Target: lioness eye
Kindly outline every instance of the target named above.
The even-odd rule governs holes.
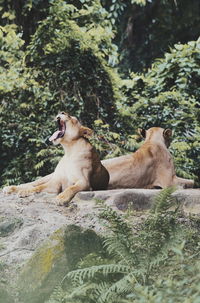
[[[64,115],[65,113],[66,112],[62,112],[60,113]]]

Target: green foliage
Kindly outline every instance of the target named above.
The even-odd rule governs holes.
[[[32,0],[20,1],[4,0],[0,0],[0,25],[3,26],[10,24],[15,23],[22,34],[22,38],[27,46],[30,41],[30,37],[35,31],[37,27],[37,22],[44,18],[47,14],[50,3],[50,0]]]
[[[87,126],[91,126],[93,121],[98,118],[116,125],[118,120],[115,100],[121,95],[116,83],[118,79],[117,73],[111,70],[108,63],[115,51],[111,42],[112,34],[105,18],[106,11],[101,8],[99,1],[95,1],[94,6],[87,6],[79,10],[74,6],[61,1],[54,1],[50,9],[48,17],[41,22],[27,50],[23,50],[24,43],[13,24],[1,28],[1,61],[0,110],[1,114],[0,123],[2,131],[0,135],[1,145],[0,149],[2,157],[1,166],[2,179],[1,184],[19,183],[29,181],[39,176],[52,172],[59,157],[62,153],[59,148],[49,147],[48,138],[53,131],[53,118],[60,110],[66,110],[80,118]]]
[[[197,40],[199,36],[200,26],[200,15],[199,0],[193,0],[189,1],[185,0],[171,0],[173,1],[160,0],[146,1],[146,5],[140,6],[137,4],[145,4],[144,1],[130,1],[124,1],[126,6],[120,19],[116,16],[117,26],[117,37],[116,42],[119,46],[120,56],[120,68],[126,73],[130,70],[135,72],[147,70],[155,59],[163,56],[164,53],[169,51],[169,47],[173,47],[174,44],[180,43],[184,44],[190,41]]]
[[[64,294],[65,294],[62,288],[60,287],[56,287],[51,295],[50,300],[49,298],[48,303],[58,303],[62,302]]]
[[[106,124],[100,119],[94,121],[94,125],[93,127],[94,131],[94,135],[93,136],[90,140],[91,142],[95,147],[98,151],[102,159],[103,158],[111,158],[117,156],[119,156],[123,154],[131,151],[135,151],[140,145],[138,142],[138,135],[127,135],[125,134],[112,131],[110,125],[106,123]]]
[[[113,41],[115,34],[111,14],[117,21],[116,13],[122,16],[122,8],[126,9],[134,3],[127,2],[113,1],[109,3],[104,1],[102,6],[99,0],[73,1],[56,0],[46,7],[44,16],[35,29],[29,45],[25,48],[25,43],[18,31],[21,27],[11,23],[17,20],[9,17],[3,0],[4,25],[0,31],[1,55],[0,114],[1,112],[0,125],[1,129],[0,138],[1,143],[0,150],[2,156],[1,167],[2,180],[0,184],[20,183],[34,179],[39,176],[52,172],[62,152],[59,148],[49,146],[48,139],[54,128],[52,122],[54,116],[61,110],[65,110],[78,117],[84,124],[95,129],[95,134],[91,141],[100,153],[101,157],[113,157],[135,150],[140,146],[136,133],[137,127],[144,127],[159,126],[173,128],[174,136],[170,149],[175,159],[177,175],[193,178],[199,183],[200,169],[200,147],[199,80],[200,44],[199,40],[189,42],[185,44],[177,44],[161,59],[157,59],[148,72],[141,74],[131,73],[129,79],[122,79],[114,67],[118,59],[118,50]],[[24,16],[38,5],[43,10],[44,0],[27,2],[24,8]],[[9,0],[7,8],[9,13],[14,9]],[[144,8],[137,6],[141,11],[149,5],[148,1]]]
[[[176,44],[170,53],[166,53],[164,58],[156,61],[146,74],[140,75],[132,73],[130,80],[125,80],[122,84],[122,88],[127,97],[126,103],[121,112],[124,116],[126,121],[130,122],[129,128],[140,127],[148,128],[154,126],[160,126],[166,128],[171,128],[173,131],[173,141],[171,146],[171,150],[174,156],[178,174],[187,177],[199,176],[200,159],[199,157],[200,145],[199,128],[200,124],[199,113],[199,98],[200,94],[199,85],[200,74],[199,70],[200,48],[200,39],[195,42],[190,42],[187,44]]]
[[[76,114],[85,122],[86,121],[91,125],[94,119],[98,117],[108,120],[112,123],[116,117],[115,98],[117,93],[117,87],[113,85],[115,80],[104,58],[109,61],[109,57],[112,56],[112,46],[111,41],[112,37],[112,33],[105,19],[103,19],[105,14],[104,9],[100,16],[100,5],[98,1],[91,7],[87,6],[87,10],[83,9],[77,10],[75,6],[66,4],[62,1],[54,1],[47,19],[40,24],[29,46],[27,60],[29,65],[30,64],[38,69],[42,66],[38,76],[43,83],[49,87],[55,100],[62,100],[67,110]],[[98,12],[99,19],[94,24],[93,22]],[[85,19],[90,22],[85,23]]]
[[[153,207],[152,205],[151,211],[155,214],[164,212],[174,205],[175,200],[173,196],[172,195],[174,191],[175,193],[176,187],[171,187],[167,189],[160,192],[160,194],[155,197]]]
[[[1,165],[2,182],[15,183],[23,180],[26,181],[31,179],[34,175],[38,175],[39,171],[38,162],[43,161],[44,164],[47,159],[46,157],[53,153],[53,150],[50,151],[46,141],[50,133],[48,128],[44,127],[45,121],[49,121],[53,117],[51,111],[46,110],[49,106],[48,101],[52,100],[52,97],[47,89],[35,79],[38,72],[29,68],[25,64],[25,55],[22,49],[23,42],[19,34],[16,34],[14,25],[12,25],[1,28],[1,76],[0,99],[0,110],[1,114],[0,123],[1,128],[0,139],[1,143],[0,150],[2,158]],[[43,111],[43,115],[37,114]],[[32,167],[32,173],[28,168]],[[42,153],[44,147],[46,151]],[[55,116],[55,111],[52,112]],[[50,129],[53,129],[51,124]]]
[[[62,298],[59,302],[63,302],[67,303],[71,302],[108,303],[116,302],[123,303],[135,302],[139,303],[162,302],[198,302],[200,295],[200,290],[196,283],[199,279],[199,247],[200,243],[198,219],[184,217],[177,207],[174,210],[170,208],[173,200],[173,196],[174,188],[169,188],[162,191],[156,198],[152,208],[145,220],[138,225],[136,229],[126,220],[120,215],[108,207],[102,206],[102,210],[100,214],[101,219],[105,222],[108,229],[108,233],[104,240],[104,245],[109,257],[105,263],[102,263],[103,259],[92,256],[88,256],[84,267],[84,259],[81,268],[69,272],[62,282],[62,288],[63,294]],[[67,282],[67,291],[63,284],[63,281]]]
[[[198,0],[193,0],[189,2],[186,0],[174,0],[170,1],[160,0],[149,1],[143,0],[101,0],[102,5],[100,9],[105,8],[108,13],[106,18],[110,21],[112,30],[116,33],[115,42],[119,48],[120,60],[120,68],[125,71],[131,70],[138,71],[150,66],[154,59],[163,55],[164,52],[168,51],[169,47],[179,42],[184,43],[198,38],[199,34],[199,4]],[[1,19],[0,24],[4,26],[5,24],[13,22],[18,25],[19,29],[23,34],[22,36],[25,41],[25,45],[28,45],[38,26],[38,22],[45,19],[48,15],[49,6],[52,1],[46,0],[30,0],[24,1],[0,0],[0,13]],[[85,7],[94,5],[95,0],[66,0],[66,4],[72,4],[79,9]],[[112,62],[115,64],[117,63],[116,57]],[[96,14],[97,19],[100,14]]]
[[[139,127],[161,126],[173,128],[174,136],[170,149],[174,156],[177,174],[186,177],[194,177],[200,182],[200,117],[199,104],[200,90],[199,86],[200,74],[200,40],[195,41],[199,32],[199,23],[198,0],[192,0],[191,4],[187,0],[173,1],[118,0],[104,1],[94,0],[56,1],[40,0],[20,1],[0,0],[1,25],[0,30],[0,78],[0,128],[1,178],[0,185],[25,182],[42,175],[52,172],[62,153],[61,148],[49,146],[48,139],[54,128],[52,121],[58,111],[65,110],[81,119],[83,123],[94,128],[95,133],[91,141],[100,153],[101,157],[112,157],[136,150],[140,145],[135,131]],[[143,303],[200,302],[199,245],[199,218],[188,218],[181,214],[172,194],[174,189],[169,188],[160,193],[146,219],[136,228],[127,223],[128,219],[109,208],[102,207],[101,218],[108,229],[108,234],[104,240],[104,252],[88,256],[77,265],[77,270],[71,271],[53,293],[48,303],[104,303]],[[168,50],[172,46],[162,59],[156,59],[150,69],[142,74],[132,73],[128,79],[118,73],[114,66],[128,74],[127,70],[144,71],[152,62],[152,58],[156,58]],[[65,281],[69,283],[65,289]]]

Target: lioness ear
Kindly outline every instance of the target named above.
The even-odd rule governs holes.
[[[146,137],[146,130],[144,129],[138,128],[138,132],[140,135],[141,136],[144,138]]]
[[[80,135],[85,137],[90,136],[93,134],[93,131],[89,128],[82,126],[81,125],[80,131]]]
[[[172,136],[172,130],[170,129],[165,129],[163,132],[163,136],[166,138],[168,138]]]

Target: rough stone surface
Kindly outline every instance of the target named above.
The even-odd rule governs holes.
[[[98,201],[105,201],[107,204],[120,211],[125,211],[129,209],[137,211],[140,211],[149,209],[156,194],[158,194],[160,190],[128,189],[120,189],[118,190],[87,192],[78,193],[68,207],[61,207],[56,205],[55,196],[43,193],[25,198],[20,198],[15,195],[5,195],[0,191],[0,255],[1,261],[11,264],[22,263],[32,255],[34,250],[50,235],[64,225],[75,224],[79,225],[85,228],[92,228],[98,232],[102,229],[98,222],[96,214],[98,211]],[[197,213],[200,213],[200,189],[188,189],[186,190],[178,190],[173,194],[177,199],[182,202],[185,210]]]
[[[84,229],[93,229],[97,234],[101,234],[105,231],[103,225],[99,223],[99,219],[97,215],[101,206],[102,201],[119,212],[131,211],[134,213],[133,218],[133,225],[137,225],[139,221],[143,220],[146,212],[151,206],[155,197],[161,190],[126,189],[90,192],[79,192],[67,207],[56,206],[55,195],[42,193],[24,198],[20,198],[16,195],[5,195],[0,191],[0,300],[3,296],[3,302],[13,302],[9,297],[10,290],[6,293],[6,286],[8,281],[12,281],[13,286],[18,272],[22,272],[26,263],[25,269],[29,268],[29,264],[38,260],[39,256],[43,263],[44,273],[49,268],[54,267],[54,260],[59,256],[59,262],[55,268],[59,267],[63,268],[62,239],[59,235],[59,230],[70,225],[77,225]],[[185,190],[178,190],[174,193],[174,197],[180,202],[186,212],[200,213],[200,189],[189,189]],[[50,241],[43,249],[38,252],[38,248],[47,240],[50,235]],[[39,263],[33,266],[37,269],[37,266],[41,267]],[[44,275],[45,279],[49,282],[46,275]],[[32,280],[31,274],[28,274]],[[22,278],[23,282],[27,280]],[[40,301],[32,301],[36,303]],[[36,272],[38,274],[39,268]],[[35,272],[30,270],[33,274]]]
[[[132,210],[136,215],[132,217],[137,225],[137,217],[142,217],[145,213],[151,206],[154,198],[161,190],[127,189],[90,192],[79,192],[67,207],[56,206],[55,195],[52,195],[43,193],[24,198],[20,198],[16,195],[5,195],[0,191],[0,274],[1,272],[0,286],[7,283],[8,276],[13,282],[16,273],[22,269],[24,264],[32,257],[35,251],[48,237],[61,228],[72,224],[80,226],[85,229],[92,229],[99,234],[104,233],[104,227],[100,223],[97,215],[99,211],[99,202],[104,201],[108,205],[120,212]],[[177,190],[174,195],[178,201],[180,201],[185,211],[195,213],[200,213],[200,189],[188,189],[186,190]]]

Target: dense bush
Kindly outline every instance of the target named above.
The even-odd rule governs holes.
[[[115,124],[116,116],[115,101],[117,90],[112,74],[106,62],[110,60],[114,51],[114,47],[110,41],[113,36],[106,18],[106,11],[102,9],[98,1],[94,1],[93,6],[78,10],[75,6],[66,4],[62,1],[55,1],[50,9],[49,16],[39,26],[28,48],[27,60],[28,64],[40,71],[38,75],[39,81],[48,86],[55,100],[61,100],[66,108],[71,112],[78,115],[83,121],[91,125],[94,119],[98,117],[103,118],[111,123]]]
[[[144,127],[159,126],[172,128],[174,132],[171,150],[175,158],[177,174],[181,176],[194,177],[199,183],[200,167],[200,121],[199,102],[200,90],[198,85],[200,76],[200,40],[186,44],[177,44],[162,59],[156,60],[148,72],[141,74],[132,73],[128,79],[124,79],[113,66],[117,61],[118,55],[116,46],[112,42],[114,37],[112,19],[117,8],[117,1],[113,9],[108,5],[109,13],[104,9],[98,0],[92,1],[74,1],[75,5],[69,4],[62,0],[55,0],[50,6],[45,19],[40,22],[28,46],[24,49],[24,41],[18,32],[19,28],[12,24],[1,27],[0,40],[1,45],[0,124],[1,129],[0,138],[1,143],[0,150],[2,156],[1,167],[1,173],[2,177],[0,185],[7,183],[18,183],[33,179],[37,176],[45,175],[53,170],[62,152],[59,148],[50,147],[48,138],[54,129],[53,118],[59,110],[65,110],[79,117],[83,123],[95,129],[95,135],[92,141],[100,153],[101,157],[110,157],[137,150],[138,144],[136,132],[137,127]],[[12,23],[12,15],[7,14],[8,23]]]
[[[1,169],[3,178],[1,182],[16,183],[29,180],[52,171],[57,161],[56,153],[61,154],[60,149],[49,148],[48,138],[54,128],[53,117],[61,110],[65,110],[77,116],[89,127],[95,119],[100,118],[117,126],[117,113],[115,101],[121,95],[117,85],[118,77],[116,73],[112,71],[107,62],[115,55],[115,49],[111,42],[112,35],[104,17],[106,13],[101,7],[98,1],[91,7],[79,11],[72,5],[68,5],[63,1],[54,1],[47,18],[41,22],[27,50],[22,51],[23,41],[12,25],[1,28],[1,41],[2,53],[1,75],[2,79],[1,88],[1,117],[0,124],[2,131],[0,137],[1,143],[2,165]]]
[[[173,152],[177,166],[177,172],[183,176],[189,175],[199,177],[200,159],[200,139],[199,135],[200,125],[200,90],[199,86],[200,76],[200,39],[195,42],[190,42],[187,44],[176,44],[170,53],[166,53],[164,58],[156,61],[146,74],[140,75],[132,73],[131,79],[122,81],[122,87],[127,97],[126,103],[124,107],[122,106],[121,112],[129,123],[129,130],[139,127],[149,128],[155,126],[167,127],[173,129],[173,141],[171,147],[171,151]]]
[[[163,56],[164,53],[169,51],[170,47],[177,43],[185,44],[189,41],[198,40],[200,29],[200,8],[198,0],[193,0],[189,1],[185,0],[171,0],[173,1],[160,0],[146,1],[146,3],[143,7],[136,5],[136,3],[145,4],[145,1],[134,1],[129,0],[125,1],[119,0],[112,0],[113,6],[116,4],[123,4],[124,8],[123,12],[120,12],[120,18],[116,18],[118,33],[116,42],[119,46],[120,52],[120,68],[124,71],[132,70],[133,72],[143,71],[150,67],[153,61],[157,58]]]

